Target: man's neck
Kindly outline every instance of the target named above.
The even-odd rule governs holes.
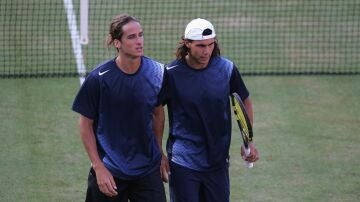
[[[116,61],[117,67],[122,71],[125,73],[129,74],[133,74],[133,73],[137,72],[140,66],[141,61],[141,57],[129,57],[123,56],[118,55],[115,61]]]
[[[208,64],[199,63],[197,62],[188,55],[185,58],[185,60],[187,64],[188,65],[193,68],[196,69],[202,69],[206,68]]]

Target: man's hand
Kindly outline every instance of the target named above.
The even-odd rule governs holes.
[[[167,158],[165,154],[162,153],[161,165],[160,168],[161,178],[165,183],[169,182],[169,178],[170,172],[169,163]]]
[[[97,183],[101,192],[110,197],[113,197],[117,195],[118,194],[116,190],[117,189],[116,184],[112,175],[105,166],[101,165],[101,166],[94,168],[94,170],[96,174]]]
[[[244,146],[242,144],[241,149],[241,155],[244,161],[252,162],[256,162],[259,158],[259,154],[253,143],[249,143],[248,145],[250,149],[250,153],[247,157],[244,150]]]

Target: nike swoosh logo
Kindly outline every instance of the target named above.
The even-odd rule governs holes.
[[[108,72],[109,71],[111,70],[107,70],[102,72],[99,71],[98,75],[99,73],[99,77],[100,76]]]
[[[178,66],[179,65],[176,65],[168,67],[165,69],[169,70]]]

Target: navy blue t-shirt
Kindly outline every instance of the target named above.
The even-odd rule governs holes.
[[[194,69],[187,65],[185,61],[181,60],[176,60],[167,65],[167,69],[170,87],[169,88],[170,98],[168,102],[169,124],[169,138],[167,144],[167,150],[170,160],[178,164],[191,169],[201,171],[213,170],[228,165],[229,151],[231,136],[231,114],[230,101],[229,97],[233,92],[237,92],[243,100],[250,95],[235,65],[230,60],[217,56],[211,59],[207,67],[203,69]]]
[[[160,63],[153,60],[147,57],[142,57],[139,70],[133,74],[127,74],[120,70],[117,66],[114,59],[109,60],[101,64],[90,73],[81,87],[74,101],[72,108],[75,111],[93,120],[94,120],[94,130],[96,137],[99,154],[103,162],[113,175],[122,179],[132,179],[141,177],[159,168],[161,156],[153,130],[152,113],[155,107],[163,103],[161,94],[164,78],[164,66]]]

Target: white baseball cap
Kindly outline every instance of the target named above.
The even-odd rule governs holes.
[[[185,30],[184,37],[185,39],[196,40],[204,40],[208,39],[215,38],[216,34],[215,35],[215,30],[212,24],[208,21],[204,19],[198,18],[193,20],[188,23]]]

